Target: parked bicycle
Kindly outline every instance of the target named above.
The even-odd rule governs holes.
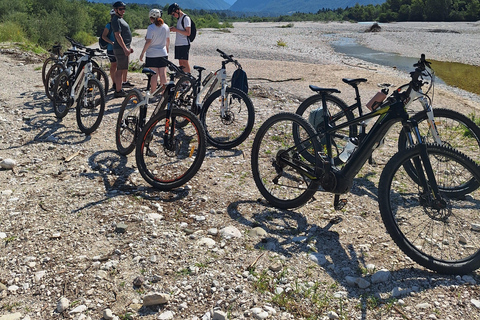
[[[470,119],[466,116],[453,110],[441,108],[432,108],[433,93],[434,89],[435,75],[430,63],[425,58],[423,54],[419,61],[413,66],[421,71],[419,80],[414,82],[415,86],[411,88],[405,107],[410,110],[415,101],[419,101],[423,110],[414,114],[411,118],[417,121],[420,132],[425,142],[434,142],[438,144],[446,143],[475,160],[480,151],[480,128]],[[355,91],[355,103],[349,106],[344,101],[332,94],[326,94],[325,99],[331,116],[330,123],[355,119],[355,109],[359,117],[363,115],[362,105],[358,85],[368,80],[363,78],[356,79],[342,79],[343,82],[353,87]],[[358,143],[364,137],[368,123],[364,122],[345,129],[334,138],[335,152],[338,156],[334,158],[336,163],[345,162]],[[315,127],[322,124],[322,94],[317,93],[304,101],[298,108],[296,113],[309,118],[309,122]],[[400,132],[398,140],[398,150],[405,150],[409,145],[406,133]],[[397,88],[399,92],[406,90],[412,83],[408,83]],[[425,85],[429,86],[425,93],[422,89]]]
[[[156,72],[149,68],[143,68],[141,72],[147,75],[147,88],[143,94],[139,89],[131,89],[123,101],[118,115],[116,129],[116,143],[118,152],[123,155],[129,155],[135,148],[136,139],[148,120],[166,107],[167,100],[164,92],[166,87],[158,86],[154,93],[150,92],[151,85],[150,85],[152,76],[156,75]],[[158,102],[152,113],[148,114],[150,101],[153,96],[159,98]],[[174,77],[178,77],[185,74],[180,68],[176,69],[172,68]]]
[[[298,114],[282,113],[270,117],[258,130],[252,147],[251,162],[254,180],[260,192],[272,205],[282,208],[294,208],[307,203],[320,188],[334,194],[334,208],[339,211],[347,201],[339,197],[351,189],[354,178],[371,156],[373,151],[393,125],[400,122],[410,146],[394,155],[384,167],[378,185],[378,201],[383,222],[389,234],[402,251],[422,266],[441,273],[454,274],[466,274],[480,267],[480,188],[480,167],[471,159],[447,145],[428,144],[420,132],[415,120],[410,118],[406,108],[413,90],[421,86],[422,69],[417,67],[408,86],[404,91],[395,91],[380,106],[369,113],[343,121],[334,122],[326,98],[339,90],[332,88],[310,87],[322,98],[323,120],[316,128]],[[376,117],[376,121],[363,138],[358,140],[358,146],[344,164],[336,166],[335,140],[339,132],[354,127]],[[411,166],[414,175],[405,168]]]
[[[61,45],[54,46],[52,50],[56,53],[45,60],[42,69],[42,74],[48,68],[44,79],[45,93],[50,100],[53,100],[53,91],[57,77],[61,72],[69,67],[71,67],[74,74],[79,63],[79,59],[87,53],[81,50],[86,47],[69,37],[66,37],[70,42],[73,47],[61,54]],[[107,94],[109,86],[109,80],[108,76],[95,60],[92,60],[92,72],[99,81],[104,85],[105,95]],[[103,57],[103,55],[99,55],[97,56]]]
[[[212,71],[202,82],[202,72],[206,69],[195,65],[194,68],[198,73],[198,77],[196,78],[190,74],[184,76],[177,81],[176,91],[177,103],[178,107],[187,109],[198,115],[204,126],[209,144],[219,149],[228,149],[233,148],[239,145],[248,137],[252,130],[254,123],[255,113],[252,101],[247,94],[237,88],[229,87],[227,82],[226,65],[232,62],[237,68],[241,68],[241,64],[236,60],[234,60],[232,55],[228,55],[219,49],[217,49],[223,59],[221,68],[214,73]]]
[[[196,116],[190,111],[176,107],[175,92],[175,77],[183,71],[165,58],[168,68],[172,71],[164,92],[164,98],[166,102],[166,108],[157,112],[146,124],[136,139],[136,151],[135,156],[138,169],[143,178],[152,186],[161,190],[170,190],[186,183],[198,172],[203,162],[206,151],[206,140],[204,128]],[[131,112],[127,115],[122,117],[126,123],[136,124],[135,133],[139,129],[145,119],[148,103],[148,97],[145,97],[146,104],[137,105],[138,112]],[[133,130],[132,126],[121,126],[124,132]]]
[[[76,103],[76,115],[77,123],[81,131],[86,134],[91,134],[97,129],[101,122],[104,114],[105,104],[105,94],[103,85],[92,72],[92,58],[97,54],[104,54],[100,49],[83,48],[86,50],[86,54],[78,60],[78,66],[75,71],[72,65],[60,73],[55,82],[53,103],[55,115],[59,118],[65,117],[71,107]]]

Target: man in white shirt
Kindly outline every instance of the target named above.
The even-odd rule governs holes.
[[[170,32],[176,32],[175,49],[175,56],[174,58],[179,60],[179,65],[183,67],[183,71],[190,73],[189,59],[190,41],[188,38],[191,32],[191,20],[189,16],[184,14],[177,3],[174,3],[169,6],[168,10],[168,14],[171,15],[177,19],[177,27],[170,27]]]

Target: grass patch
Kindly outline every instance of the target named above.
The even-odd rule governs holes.
[[[437,76],[443,80],[447,84],[476,94],[480,94],[480,66],[475,66],[454,62],[448,62],[431,60],[433,68]]]
[[[282,47],[286,47],[287,45],[287,44],[284,40],[280,39],[278,40],[277,41],[277,46]]]

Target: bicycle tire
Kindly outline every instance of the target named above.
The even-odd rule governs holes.
[[[46,76],[51,67],[57,63],[58,58],[48,57],[43,63],[41,71],[42,75],[42,81],[45,87],[46,80]]]
[[[139,171],[145,181],[155,188],[164,191],[172,190],[183,185],[193,178],[200,168],[205,157],[206,149],[206,140],[204,128],[196,116],[191,112],[187,110],[171,108],[171,120],[167,118],[167,110],[163,110],[149,120],[138,137],[135,151],[136,163]],[[173,144],[168,147],[164,146],[164,142],[167,121],[169,124],[169,132],[172,132],[172,125],[175,136]],[[188,124],[181,128],[176,126],[178,117],[180,121],[188,120]]]
[[[470,119],[464,115],[449,109],[440,108],[433,109],[435,121],[440,137],[443,143],[457,150],[471,158],[476,159],[480,153],[480,128]],[[433,138],[427,121],[428,117],[426,110],[423,110],[410,117],[417,122],[420,133],[425,143],[434,143]],[[408,146],[407,135],[401,130],[398,140],[398,147],[399,151],[405,150]],[[415,176],[415,172],[412,164],[407,162],[405,165],[405,169],[411,176],[414,181],[418,181]],[[463,185],[458,187],[467,191],[476,189],[479,185],[472,180],[469,186],[466,190]]]
[[[140,108],[136,105],[143,100],[143,94],[137,89],[131,89],[128,93],[121,105],[117,120],[116,131],[116,144],[118,152],[122,155],[129,155],[135,148],[136,139],[139,133],[139,121],[143,121],[140,118]]]
[[[73,100],[70,95],[71,91],[71,85],[73,85],[68,72],[64,69],[58,76],[55,82],[55,85],[53,90],[54,94],[53,103],[53,109],[56,117],[60,119],[64,118],[73,104]]]
[[[61,64],[56,63],[48,71],[46,75],[46,79],[44,83],[45,93],[48,98],[53,101],[54,99],[54,91],[56,80],[59,75],[63,70],[64,72],[64,66]]]
[[[236,88],[227,87],[225,93],[229,106],[229,110],[224,117],[220,114],[221,106],[221,89],[214,92],[209,96],[203,105],[200,118],[205,128],[208,143],[219,149],[230,149],[240,145],[243,141],[247,139],[253,128],[255,117],[255,113],[253,103],[246,93]]]
[[[95,67],[92,67],[92,73],[94,74],[96,79],[99,80],[103,87],[105,94],[106,95],[107,95],[110,87],[109,86],[109,78],[105,71],[102,68],[93,66]]]
[[[284,112],[275,115],[266,120],[258,130],[253,143],[251,154],[251,164],[254,181],[261,194],[273,206],[284,209],[300,207],[310,200],[318,189],[318,183],[306,177],[293,168],[283,163],[279,158],[285,158],[305,167],[313,168],[316,166],[310,161],[306,160],[305,153],[309,153],[314,157],[318,149],[318,142],[313,138],[306,148],[304,143],[297,143],[293,137],[293,127],[297,127],[297,134],[304,141],[316,134],[314,128],[303,118],[297,114]]]
[[[102,84],[96,79],[89,79],[87,83],[87,88],[82,87],[77,101],[76,116],[78,126],[81,131],[87,135],[89,135],[95,131],[99,126],[103,118],[105,107],[105,96]]]
[[[333,126],[339,123],[349,121],[355,119],[353,112],[348,110],[348,106],[342,99],[330,94],[326,94],[325,99],[328,111],[331,116],[330,119],[330,124]],[[349,127],[339,130],[332,136],[332,155],[335,165],[340,165],[343,163],[338,157],[345,147],[350,137],[357,137],[358,134],[357,125],[353,125]],[[312,119],[310,119],[310,114],[319,108],[323,109],[322,99],[321,95],[316,94],[303,101],[297,109],[295,113],[307,119],[317,132],[324,129],[321,125],[324,122],[318,123],[312,123]],[[321,139],[320,141],[321,145],[325,145],[325,141]],[[310,161],[314,161],[311,157]]]
[[[446,274],[463,274],[468,273],[480,267],[480,209],[480,189],[473,190],[468,196],[459,198],[451,197],[440,189],[440,194],[433,195],[429,190],[423,190],[411,177],[404,168],[404,163],[412,161],[420,156],[423,145],[416,145],[399,152],[390,159],[384,168],[381,175],[378,188],[379,207],[383,222],[392,239],[404,253],[417,263],[431,270]],[[438,185],[448,189],[448,183],[455,183],[460,179],[467,181],[473,178],[480,182],[480,169],[474,161],[450,147],[437,145],[426,145],[427,151],[433,172]],[[426,171],[422,164],[421,170]]]

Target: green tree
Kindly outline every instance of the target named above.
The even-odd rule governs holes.
[[[451,8],[451,0],[425,0],[425,9],[426,19],[429,21],[446,21],[449,15]]]

